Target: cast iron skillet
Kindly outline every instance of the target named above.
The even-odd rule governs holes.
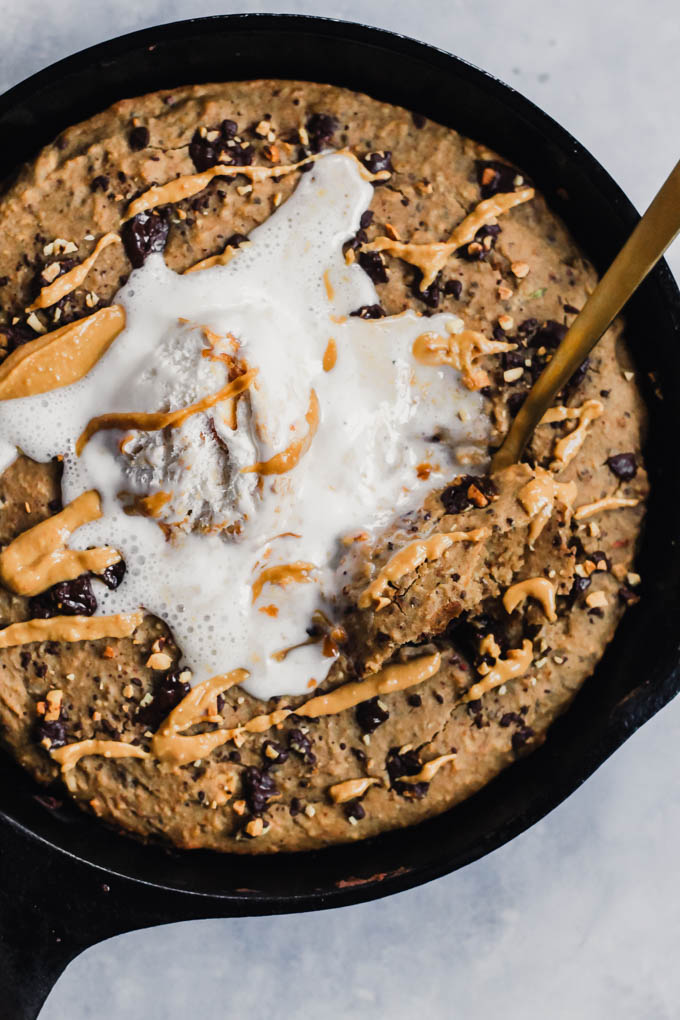
[[[34,1018],[55,979],[78,952],[102,939],[137,928],[191,918],[272,914],[335,907],[391,894],[453,871],[498,847],[542,818],[583,782],[628,737],[677,693],[680,686],[680,517],[678,513],[680,480],[674,451],[678,425],[673,401],[680,388],[680,295],[665,263],[660,263],[628,307],[629,336],[650,408],[650,439],[647,454],[653,492],[640,565],[645,587],[642,602],[630,611],[603,660],[566,715],[555,724],[544,747],[512,767],[469,801],[423,825],[348,847],[268,859],[227,857],[207,852],[179,853],[142,845],[110,831],[69,806],[47,808],[30,778],[7,758],[0,759],[0,959],[4,1017]],[[523,167],[566,221],[600,270],[606,267],[637,221],[637,212],[601,166],[561,127],[511,88],[466,63],[434,48],[379,30],[314,17],[243,15],[185,21],[128,35],[81,52],[42,71],[0,98],[1,177],[64,129],[121,98],[184,83],[266,77],[294,78],[337,83],[410,108],[485,142]]]

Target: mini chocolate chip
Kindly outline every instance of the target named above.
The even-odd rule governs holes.
[[[248,240],[247,236],[241,233],[236,232],[227,239],[225,243],[225,247],[238,248],[240,245]]]
[[[358,262],[361,267],[367,274],[374,284],[388,282],[388,277],[387,270],[382,258],[378,252],[366,251],[361,251],[358,256]]]
[[[169,227],[169,223],[165,217],[155,212],[142,212],[126,221],[121,230],[121,237],[128,257],[134,268],[140,268],[151,253],[162,252],[167,242]]]
[[[155,677],[153,688],[153,700],[148,704],[137,708],[136,720],[150,730],[156,730],[169,713],[178,705],[189,692],[191,688],[189,684],[180,680],[177,672],[171,671]]]
[[[99,574],[92,575],[103,582],[109,590],[114,590],[119,587],[126,573],[126,562],[122,559],[108,566]]]
[[[421,769],[421,763],[416,752],[412,750],[400,753],[398,747],[392,747],[388,752],[385,763],[385,767],[389,777],[391,786],[400,795],[413,799],[421,799],[429,789],[429,784],[421,782],[415,784],[399,782],[399,778],[405,776],[415,776]]]
[[[568,314],[572,314],[577,315],[580,311],[579,309],[569,304],[563,304],[563,310]]]
[[[635,453],[620,453],[609,457],[606,461],[608,467],[616,477],[623,481],[629,481],[636,475],[638,468],[637,459]]]
[[[480,187],[481,197],[487,199],[500,192],[504,193],[513,192],[515,188],[514,180],[518,174],[517,170],[507,164],[494,160],[476,160],[476,166],[478,183]],[[488,170],[493,171],[493,177],[483,183],[484,178],[490,178],[489,174],[484,173]]]
[[[384,317],[386,314],[383,308],[378,304],[360,306],[357,310],[350,313],[351,316],[365,319],[376,319]]]
[[[535,735],[533,729],[529,726],[524,725],[517,729],[512,735],[511,742],[513,751],[518,754],[522,751],[530,739]]]
[[[528,389],[523,391],[516,391],[510,394],[507,399],[507,404],[509,412],[514,418],[525,401],[528,393]]]
[[[576,602],[579,597],[590,587],[591,583],[590,577],[585,577],[575,576],[569,595],[572,605]]]
[[[475,234],[474,241],[463,246],[456,251],[456,256],[470,262],[475,262],[486,261],[489,254],[495,246],[496,241],[501,231],[501,226],[497,224],[483,225]],[[484,242],[486,238],[491,238],[490,243],[486,244]]]
[[[221,125],[221,131],[223,139],[226,141],[233,139],[238,133],[238,123],[230,119],[224,119]]]
[[[434,281],[426,289],[421,289],[423,275],[420,270],[415,269],[413,275],[410,286],[411,292],[414,296],[420,300],[430,309],[435,309],[439,307],[442,289],[441,282],[441,274],[438,274]]]
[[[496,493],[495,485],[488,476],[481,476],[465,475],[459,477],[440,494],[440,499],[447,513],[454,514],[460,513],[467,508],[475,505],[468,494],[468,490],[473,486],[477,489],[490,501]]]
[[[236,750],[231,750],[228,755],[229,760],[234,763],[241,763],[241,756],[240,752]]]
[[[411,112],[412,120],[415,127],[420,130],[426,125],[427,119],[422,114],[415,112]]]
[[[303,758],[306,764],[313,765],[316,763],[316,756],[313,752],[311,742],[308,736],[299,729],[296,728],[289,731],[288,736],[288,745],[290,749]]]
[[[537,347],[544,346],[551,349],[556,347],[560,344],[567,332],[567,328],[564,324],[551,320],[547,320],[538,330],[533,337],[532,344]]]
[[[252,815],[261,815],[265,810],[270,799],[278,793],[278,789],[270,773],[253,766],[247,766],[243,773],[243,780],[244,796]]]
[[[301,813],[302,809],[302,805],[300,799],[294,796],[291,800],[289,807],[289,812],[292,818]]]
[[[148,146],[150,138],[148,127],[140,125],[132,129],[128,136],[128,141],[131,151],[140,151]]]
[[[43,619],[58,615],[77,615],[92,616],[97,610],[97,601],[92,590],[89,575],[84,574],[72,580],[60,582],[38,595],[29,600],[29,612],[31,617]]]
[[[313,153],[319,153],[331,140],[339,125],[337,119],[331,115],[322,113],[314,113],[307,119],[306,128],[310,142],[310,147]]]
[[[7,348],[7,352],[10,353],[18,347],[34,339],[38,334],[25,323],[21,322],[13,325],[6,325],[0,326],[0,335],[4,336]]]
[[[361,730],[365,733],[372,733],[389,718],[389,712],[380,706],[378,696],[369,700],[363,702],[356,706],[355,713],[357,722]]]
[[[90,188],[93,193],[99,190],[105,192],[109,186],[109,176],[101,174],[94,177],[90,183]]]
[[[374,213],[369,209],[363,212],[360,219],[360,228],[365,229],[370,226],[374,218]]]
[[[619,588],[618,597],[621,602],[626,605],[632,605],[639,601],[640,596],[626,585],[624,585]]]
[[[421,707],[422,703],[422,699],[420,695],[416,694],[412,694],[407,697],[407,702],[410,707],[416,708]]]
[[[607,572],[611,570],[611,564],[607,555],[603,551],[599,550],[589,555],[589,557],[596,565],[596,570],[593,572]],[[604,563],[604,567],[600,567],[600,563]]]

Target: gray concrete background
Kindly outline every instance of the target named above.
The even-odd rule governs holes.
[[[70,966],[49,998],[41,1020],[164,1020],[297,1017],[333,1020],[353,1014],[367,1020],[410,1020],[421,1011],[431,1020],[479,1018],[500,1014],[505,1018],[664,1020],[680,1016],[680,876],[678,870],[680,752],[680,705],[677,701],[640,731],[580,790],[549,817],[509,845],[455,875],[385,901],[317,915],[233,921],[192,922],[121,937],[88,951]],[[675,0],[572,0],[569,5],[551,0],[422,0],[417,5],[388,0],[370,5],[358,0],[212,4],[187,0],[113,0],[95,4],[88,0],[0,0],[3,45],[0,90],[52,61],[106,37],[175,18],[236,11],[288,11],[367,21],[430,41],[490,70],[523,91],[575,134],[612,173],[641,209],[679,156],[680,13]],[[669,259],[677,275],[680,271],[680,243]]]

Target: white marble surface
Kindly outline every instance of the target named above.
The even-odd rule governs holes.
[[[71,965],[54,990],[42,1014],[43,1020],[182,1020],[191,1015],[207,1020],[244,1016],[338,1018],[354,1014],[370,1020],[411,1018],[421,1011],[433,1020],[479,1018],[501,1013],[506,1018],[658,1020],[680,1016],[680,969],[676,960],[680,929],[680,878],[676,845],[680,832],[679,779],[680,700],[640,731],[580,790],[549,817],[509,845],[459,873],[390,900],[313,916],[195,922],[125,936],[90,950]],[[243,10],[284,10],[368,21],[431,41],[498,74],[543,106],[587,145],[642,208],[678,156],[680,17],[676,0],[572,0],[569,5],[552,0],[427,0],[407,5],[400,0],[323,2],[207,3],[196,0],[114,0],[94,5],[91,0],[0,0],[3,42],[0,89],[63,55],[112,35],[185,16]],[[669,260],[680,273],[680,243]]]

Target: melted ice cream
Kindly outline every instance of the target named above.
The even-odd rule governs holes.
[[[331,662],[320,643],[306,644],[276,658],[275,653],[305,641],[316,609],[330,617],[343,580],[337,568],[345,537],[381,527],[422,500],[425,493],[457,472],[456,448],[484,438],[487,428],[480,396],[465,389],[453,368],[420,364],[412,356],[413,342],[422,331],[457,331],[464,325],[457,317],[441,313],[424,320],[411,311],[389,319],[363,320],[348,313],[378,301],[372,282],[357,265],[346,265],[341,246],[355,233],[374,192],[351,158],[337,153],[320,159],[301,179],[292,197],[255,231],[229,264],[181,276],[168,269],[160,255],[151,256],[115,297],[126,310],[126,328],[86,378],[59,391],[0,403],[0,430],[4,438],[40,462],[62,453],[64,501],[94,487],[101,495],[104,516],[75,533],[71,546],[112,545],[121,551],[129,571],[116,591],[97,590],[101,613],[128,612],[141,606],[168,622],[196,682],[239,666],[251,671],[246,687],[259,697],[303,692],[325,677]],[[205,355],[212,345],[212,354],[232,353],[258,373],[249,391],[237,403],[237,428],[232,428],[230,404],[223,403],[189,418],[181,427],[160,432],[98,432],[77,458],[74,443],[91,417],[105,412],[175,410],[217,391],[229,381],[225,362]],[[311,391],[318,400],[320,423],[308,449],[288,473],[263,475],[242,470],[271,458],[307,435]],[[168,496],[156,520],[124,513],[123,503],[156,492]],[[308,567],[282,585],[265,580],[256,598],[252,586],[267,568],[302,563]],[[332,337],[338,357],[331,371],[323,371],[323,356]],[[174,526],[169,541],[157,521]],[[429,478],[418,478],[420,464],[428,463]]]

